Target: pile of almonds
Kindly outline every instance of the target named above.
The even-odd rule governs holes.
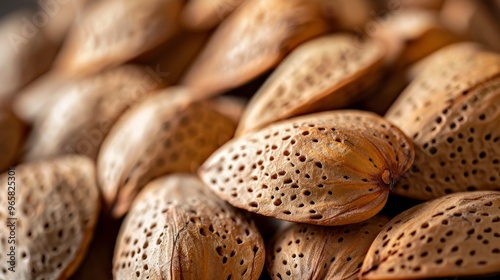
[[[0,264],[0,280],[89,279],[457,279],[461,277],[500,278],[500,50],[500,1],[444,0],[105,0],[39,0],[39,11],[19,11],[0,20]]]

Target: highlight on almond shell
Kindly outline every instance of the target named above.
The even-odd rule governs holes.
[[[290,221],[322,225],[341,225],[359,222],[370,218],[380,211],[385,204],[390,190],[395,182],[410,168],[414,156],[412,143],[400,130],[384,119],[372,113],[346,110],[326,112],[304,116],[273,124],[257,132],[248,134],[232,140],[215,152],[203,165],[199,170],[200,177],[217,195],[234,206],[260,214]]]

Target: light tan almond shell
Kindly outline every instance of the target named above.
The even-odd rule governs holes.
[[[29,84],[20,91],[18,93],[13,101],[12,106],[15,113],[25,122],[32,124],[38,121],[46,115],[48,110],[50,110],[52,104],[67,92],[66,88],[72,84],[71,79],[54,72],[48,72]]]
[[[366,253],[375,238],[385,224],[389,223],[389,218],[382,216],[376,216],[362,223],[335,227],[328,227],[299,224],[293,224],[278,232],[268,246],[266,252],[266,267],[272,279],[305,279],[318,280],[322,279],[343,280],[356,280]]]
[[[214,110],[204,102],[190,104],[186,97],[190,95],[185,88],[169,88],[150,97],[136,107],[124,114],[113,128],[104,142],[98,158],[98,181],[104,197],[114,216],[119,217],[126,213],[137,193],[149,182],[156,177],[170,173],[181,172],[195,172],[200,165],[219,147],[232,138],[236,125],[228,118]]]
[[[213,195],[199,179],[191,175],[176,175],[158,179],[150,183],[139,195],[133,205],[122,226],[115,251],[113,275],[115,279],[222,279],[258,279],[264,266],[265,254],[264,242],[253,222],[247,219],[235,209]]]
[[[0,107],[0,172],[4,172],[10,165],[14,163],[19,153],[23,138],[25,129],[25,125],[11,112],[8,109]]]
[[[376,83],[381,74],[385,52],[382,45],[375,42],[363,44],[357,42],[354,37],[346,34],[331,35],[311,40],[301,45],[288,56],[277,68],[261,88],[251,100],[238,127],[237,135],[240,135],[257,130],[271,123],[306,113],[310,113],[324,109],[337,109],[346,107],[359,99],[365,91]]]
[[[400,130],[382,118],[371,113],[356,111],[332,111],[299,117],[271,125],[257,132],[242,136],[229,142],[213,154],[200,168],[199,173],[203,181],[220,197],[235,206],[252,212],[285,220],[296,222],[323,225],[340,225],[354,223],[368,219],[378,213],[385,204],[392,184],[409,169],[413,160],[413,146]]]
[[[500,192],[490,191],[479,191],[477,192],[452,194],[414,207],[397,216],[384,227],[371,246],[366,256],[360,273],[361,279],[415,279],[460,276],[476,276],[500,272]]]
[[[483,52],[455,52],[453,48],[441,51],[442,57],[426,64],[424,69],[412,84],[406,89],[387,113],[387,118],[403,130],[408,136],[412,137],[415,145],[416,155],[413,167],[396,186],[395,193],[416,199],[426,200],[454,192],[499,189],[500,171],[500,132],[498,128],[500,124],[500,55]]]
[[[246,0],[189,0],[183,8],[181,15],[181,18],[183,26],[190,29],[199,30],[209,30],[215,27],[241,5]]]
[[[32,160],[65,154],[83,154],[95,159],[102,142],[114,123],[122,113],[142,100],[160,85],[151,74],[141,67],[132,65],[125,65],[81,80],[64,89],[64,94],[51,105],[51,110],[47,110],[45,115],[36,122],[28,144],[28,151],[24,159]]]
[[[244,84],[275,66],[293,49],[301,43],[326,32],[326,26],[323,19],[321,19],[319,7],[315,1],[303,0],[250,0],[244,2],[227,20],[222,23],[210,40],[207,46],[194,63],[183,79],[183,85],[195,89],[205,96],[217,94]]]
[[[98,1],[89,6],[85,12],[72,27],[57,62],[57,70],[70,75],[81,76],[95,73],[102,69],[121,64],[130,60],[155,47],[173,35],[177,28],[177,15],[180,11],[181,1],[177,0],[110,0],[106,1]]]
[[[33,14],[29,12],[17,12],[3,18],[0,22],[0,63],[0,105],[10,102],[20,89],[33,80],[48,70],[55,56],[57,50],[56,46],[50,43],[42,29],[34,25]]]
[[[99,195],[95,180],[95,166],[89,159],[77,156],[69,156],[47,161],[25,164],[15,167],[15,175],[4,173],[0,177],[0,185],[6,189],[0,196],[0,203],[6,207],[0,207],[0,218],[4,221],[11,217],[7,207],[9,199],[7,190],[8,182],[15,182],[15,211],[14,215],[16,219],[15,239],[16,263],[15,272],[7,270],[9,266],[7,254],[13,244],[8,242],[11,230],[6,226],[0,227],[0,279],[34,280],[49,279],[68,279],[78,266],[86,251],[91,239],[98,216],[100,205]]]

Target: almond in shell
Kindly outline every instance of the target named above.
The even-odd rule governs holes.
[[[500,273],[500,192],[492,191],[479,191],[475,192],[451,194],[414,207],[395,217],[384,227],[371,246],[364,261],[360,275],[360,279],[416,279],[461,276],[477,276]]]
[[[358,43],[354,36],[343,34],[341,35],[331,35],[311,40],[301,45],[295,50],[283,61],[251,100],[238,127],[238,135],[259,129],[271,123],[299,115],[327,109],[334,109],[343,108],[358,100],[367,89],[374,86],[380,76],[382,69],[385,53],[382,45],[376,42]]]
[[[361,223],[336,227],[328,227],[300,224],[292,224],[277,233],[268,246],[266,261],[266,267],[272,279],[311,279],[356,280],[364,258],[371,244],[384,225],[389,222],[389,218],[382,216],[376,216],[366,221]]]
[[[124,63],[140,55],[162,43],[174,34],[177,28],[177,18],[182,1],[178,0],[110,0],[108,1],[98,1],[90,5],[85,12],[72,27],[57,62],[57,70],[72,76],[80,76],[92,74],[106,68]]]
[[[195,172],[200,165],[218,148],[234,136],[235,124],[227,117],[219,113],[205,102],[192,103],[186,98],[190,93],[186,88],[169,88],[148,98],[136,107],[124,114],[113,128],[103,144],[98,159],[98,181],[106,201],[114,216],[121,216],[127,212],[132,201],[141,188],[156,177],[170,173],[181,172]]]
[[[326,32],[326,26],[324,21],[320,16],[320,9],[315,1],[303,0],[250,0],[244,2],[224,23],[220,25],[204,50],[196,60],[184,78],[182,84],[195,89],[205,96],[217,94],[244,84],[275,66],[293,49],[303,42]]]
[[[247,279],[258,280],[264,265],[265,253],[263,240],[255,225],[235,209],[213,195],[199,179],[192,175],[176,175],[169,177],[162,177],[152,182],[139,194],[122,226],[115,251],[113,275],[115,279]]]
[[[454,192],[499,189],[500,171],[500,133],[498,129],[500,122],[500,55],[479,50],[463,52],[463,45],[453,45],[437,53],[434,58],[425,64],[424,68],[418,76],[402,94],[387,113],[387,118],[403,130],[415,143],[416,155],[414,164],[403,180],[398,183],[394,191],[398,194],[416,199],[426,200]]]
[[[63,88],[64,92],[51,106],[51,110],[47,110],[45,115],[36,122],[28,143],[28,151],[25,157],[27,161],[65,154],[83,154],[95,159],[102,142],[114,123],[123,112],[142,100],[161,85],[151,74],[141,67],[132,65],[124,65],[75,82],[68,86]]]
[[[323,225],[340,225],[354,223],[369,219],[382,209],[387,199],[391,187],[410,167],[413,160],[413,149],[411,141],[398,129],[382,118],[371,113],[356,111],[333,111],[299,117],[271,125],[257,132],[244,135],[229,142],[212,155],[200,168],[199,173],[204,182],[220,197],[237,207],[264,215],[295,222]]]
[[[46,161],[24,164],[0,175],[0,185],[5,186],[5,192],[0,197],[0,203],[7,206],[9,201],[13,201],[8,197],[15,197],[15,210],[9,212],[7,207],[0,207],[0,218],[4,221],[11,217],[18,218],[14,220],[16,265],[14,271],[8,270],[10,258],[7,254],[14,244],[7,241],[12,239],[12,228],[2,225],[0,229],[0,249],[2,253],[0,257],[0,279],[38,280],[45,279],[68,279],[78,266],[83,257],[92,238],[94,228],[97,220],[100,206],[99,194],[95,179],[95,166],[89,159],[78,156],[69,156]],[[7,186],[10,186],[9,190],[16,194],[7,194]]]

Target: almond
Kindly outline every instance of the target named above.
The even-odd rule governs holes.
[[[10,227],[4,226],[0,227],[0,264],[0,279],[68,279],[78,266],[86,251],[92,237],[94,228],[98,217],[100,203],[98,189],[95,182],[95,166],[89,159],[77,156],[68,156],[52,160],[20,165],[13,170],[0,175],[0,185],[5,187],[5,195],[0,196],[0,203],[6,207],[0,207],[0,218],[4,221],[11,217],[15,217],[15,248],[17,261],[14,272],[7,270],[10,257],[6,256],[11,249],[12,243],[7,243],[8,238],[12,235]],[[15,182],[15,195],[8,197],[15,197],[14,216],[8,210],[7,190],[8,182]]]
[[[34,25],[31,20],[34,16],[31,12],[21,11],[2,18],[0,25],[0,58],[0,105],[8,103],[16,95],[17,91],[48,70],[56,54],[57,47],[50,42],[43,30]]]
[[[332,111],[300,117],[271,125],[257,132],[245,135],[230,141],[211,156],[200,169],[199,173],[204,182],[220,197],[235,206],[252,212],[285,220],[297,222],[324,225],[340,225],[354,223],[368,219],[381,210],[387,199],[391,187],[409,168],[413,160],[413,146],[400,130],[382,118],[371,113],[356,111]]]
[[[213,195],[196,177],[188,175],[177,175],[157,179],[149,184],[140,194],[134,203],[121,228],[115,252],[113,273],[115,279],[258,279],[263,268],[265,255],[263,240],[254,224],[233,208]]]
[[[7,108],[0,108],[0,172],[4,171],[8,168],[10,164],[13,164],[17,157],[20,149],[24,134],[25,128],[23,123],[11,112]]]
[[[268,246],[266,262],[266,267],[272,279],[329,279],[356,280],[364,258],[372,242],[385,224],[390,221],[387,217],[376,216],[362,223],[335,227],[328,227],[299,224],[293,224],[277,233]]]
[[[103,143],[98,160],[98,181],[106,201],[112,209],[113,215],[119,217],[126,213],[139,190],[156,177],[170,173],[179,172],[194,172],[214,151],[231,138],[234,133],[235,125],[231,120],[217,112],[204,102],[198,103],[189,103],[185,97],[189,95],[189,91],[183,88],[170,88],[148,98],[143,102],[122,116]]]
[[[416,154],[414,165],[404,178],[394,189],[397,194],[417,199],[426,200],[454,192],[499,189],[498,183],[500,171],[499,143],[500,135],[498,129],[500,118],[500,55],[481,51],[462,52],[463,48],[458,45],[444,49],[436,54],[435,58],[428,62],[418,76],[402,94],[387,113],[387,118],[403,130],[407,135],[412,137],[415,144]]]
[[[183,9],[181,15],[183,25],[188,28],[198,30],[209,30],[213,28],[227,17],[246,0],[189,0]]]
[[[109,0],[107,1],[98,1],[89,6],[85,12],[72,27],[57,62],[57,70],[70,75],[80,76],[92,74],[106,68],[124,63],[155,47],[173,35],[177,28],[177,15],[181,6],[181,0],[130,0],[126,1],[118,0]]]
[[[500,272],[500,192],[488,191],[452,194],[414,207],[404,212],[396,217],[384,227],[371,246],[364,261],[360,275],[362,279],[416,279],[461,276],[476,276]]]
[[[139,66],[125,65],[73,83],[70,87],[64,88],[65,93],[51,105],[51,109],[35,123],[33,132],[29,140],[26,159],[31,160],[45,158],[57,155],[77,153],[87,155],[95,160],[102,142],[114,123],[125,110],[142,100],[156,88],[160,86],[153,76]]]
[[[380,75],[385,53],[381,44],[374,42],[358,43],[353,36],[345,35],[330,35],[309,41],[300,46],[289,55],[278,67],[252,99],[247,108],[238,128],[238,135],[259,129],[271,123],[306,113],[310,113],[324,109],[334,109],[346,107],[359,99],[367,88],[373,87]]]
[[[195,61],[183,80],[183,85],[196,89],[206,96],[220,93],[243,84],[262,74],[276,65],[293,49],[301,43],[309,39],[326,32],[324,20],[320,18],[320,11],[316,1],[300,0],[248,0],[243,3],[216,31],[205,49]]]
[[[215,110],[231,119],[235,124],[239,123],[246,106],[246,100],[242,98],[238,97],[230,96],[220,96],[213,99],[209,100],[210,104]]]

